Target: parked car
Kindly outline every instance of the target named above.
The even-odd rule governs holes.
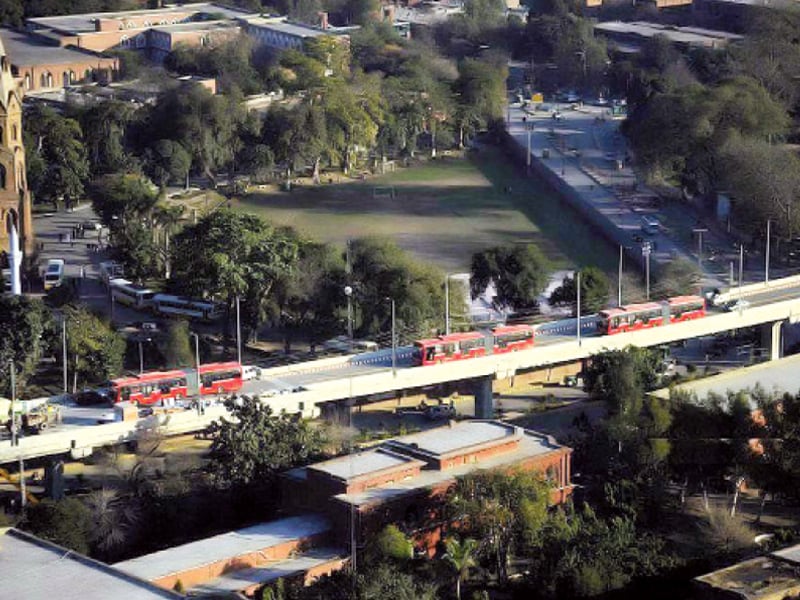
[[[72,400],[79,406],[85,406],[109,403],[109,399],[107,395],[104,394],[103,390],[85,389],[84,390],[72,396]]]

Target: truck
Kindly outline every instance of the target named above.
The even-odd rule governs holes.
[[[9,400],[3,399],[0,403],[0,414],[4,415],[5,421],[1,424],[11,433],[15,420],[21,432],[25,434],[37,434],[45,430],[50,426],[57,423],[60,419],[60,412],[58,407],[47,405],[42,405],[25,412],[16,412],[14,421],[12,419]]]

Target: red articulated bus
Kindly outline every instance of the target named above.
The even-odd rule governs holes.
[[[148,405],[180,400],[196,393],[197,386],[196,371],[192,369],[145,373],[135,376],[120,378],[110,381],[108,385],[108,395],[112,404],[127,401],[140,405]],[[241,365],[235,361],[225,363],[211,363],[200,366],[200,395],[233,393],[241,389],[243,382]]]
[[[666,324],[700,318],[705,316],[705,300],[699,296],[682,296],[671,298],[662,302],[654,302],[630,305],[604,310],[599,313],[598,328],[601,334],[609,335],[661,326]]]
[[[200,395],[230,393],[238,391],[242,388],[243,381],[242,376],[242,366],[237,362],[228,362],[224,363],[212,363],[200,366],[200,378],[201,382]]]
[[[420,365],[428,365],[472,358],[490,354],[511,352],[532,347],[534,343],[534,329],[528,325],[498,326],[490,332],[473,332],[459,333],[422,340],[415,341],[416,362]]]
[[[164,400],[179,400],[188,396],[187,374],[179,369],[170,371],[144,373],[140,375],[115,379],[110,382],[109,386],[110,402],[115,403],[128,401],[141,405],[148,405],[158,403]]]

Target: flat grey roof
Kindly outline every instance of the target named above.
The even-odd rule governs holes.
[[[249,26],[258,29],[264,29],[276,31],[301,38],[316,37],[327,35],[336,35],[337,32],[335,28],[324,30],[300,24],[266,18],[256,18],[247,20]]]
[[[757,384],[767,392],[796,394],[800,389],[800,379],[797,374],[800,367],[800,354],[726,372],[677,385],[675,389],[688,392],[697,396],[698,400],[704,400],[711,391],[723,395],[728,391],[738,392],[752,390]],[[652,393],[658,397],[669,398],[670,389],[664,388]]]
[[[183,596],[161,588],[111,567],[55,545],[18,530],[12,529],[0,536],[0,576],[2,580],[0,597],[11,599],[40,600],[109,600],[134,600],[177,599]]]
[[[221,21],[196,21],[192,22],[164,25],[158,25],[148,28],[155,31],[169,32],[196,31],[226,30],[229,29],[240,29],[239,25],[233,22]]]
[[[48,44],[36,36],[0,27],[0,38],[11,63],[16,66],[21,67],[36,65],[61,64],[85,62],[97,62],[100,57],[96,54]]]
[[[653,23],[639,21],[633,22],[610,21],[595,24],[594,29],[606,33],[634,34],[646,39],[659,35],[663,35],[673,42],[694,45],[711,46],[717,44],[744,39],[741,35],[720,31],[688,27],[676,27]]]
[[[422,461],[417,461],[412,458],[401,455],[379,448],[357,453],[310,465],[307,469],[325,472],[334,477],[347,481],[365,475],[388,469],[396,468],[415,463],[423,466]]]
[[[433,429],[424,432],[396,438],[387,442],[390,447],[422,452],[435,456],[441,456],[467,449],[472,447],[508,439],[518,438],[522,436],[522,430],[513,426],[494,421],[464,421],[453,422],[451,426]]]
[[[347,552],[340,548],[321,548],[310,550],[297,557],[274,562],[265,566],[238,570],[225,574],[209,582],[190,589],[190,593],[201,594],[227,593],[240,591],[252,586],[273,582],[280,578],[285,578],[302,573],[320,565],[340,559],[347,556]]]
[[[89,13],[74,15],[66,15],[47,17],[29,18],[26,22],[45,28],[50,28],[72,33],[86,33],[95,31],[94,21],[98,19],[119,19],[130,17],[152,16],[156,18],[161,15],[177,12],[216,13],[229,19],[250,15],[254,13],[241,9],[235,9],[219,5],[212,2],[195,3],[178,6],[174,5],[159,9],[139,10],[129,11]]]
[[[564,448],[547,436],[523,429],[523,434],[516,449],[491,456],[473,464],[463,464],[447,470],[424,470],[417,476],[376,487],[357,494],[341,494],[334,496],[337,500],[358,506],[365,506],[378,502],[382,502],[440,484],[477,471],[493,469],[513,465],[523,460],[542,455]],[[439,429],[440,435],[446,435]]]
[[[773,552],[772,555],[784,561],[792,563],[797,566],[800,566],[800,544],[786,548],[785,549]]]
[[[285,543],[289,541],[326,532],[331,526],[323,516],[312,514],[307,514],[261,524],[207,538],[118,563],[113,566],[132,575],[150,581],[202,566]]]

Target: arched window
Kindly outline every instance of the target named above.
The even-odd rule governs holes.
[[[26,90],[30,90],[31,86],[31,77],[29,73],[25,75],[24,80],[24,87]]]
[[[62,79],[63,87],[68,87],[70,84],[70,73],[65,71],[62,75]]]
[[[42,73],[40,77],[40,87],[43,88],[47,87],[47,78],[45,73]]]
[[[0,188],[5,189],[6,189],[7,181],[7,173],[6,169],[4,165],[0,164]]]
[[[128,48],[130,45],[130,41],[127,35],[123,35],[120,39],[120,46],[123,48]]]
[[[84,80],[86,81],[90,81],[92,78],[92,70],[90,69],[86,69],[84,75]]]
[[[18,129],[17,125],[12,125],[12,140],[16,141],[18,138]]]
[[[51,73],[47,72],[46,75],[46,87],[50,88],[53,87],[53,77]]]

